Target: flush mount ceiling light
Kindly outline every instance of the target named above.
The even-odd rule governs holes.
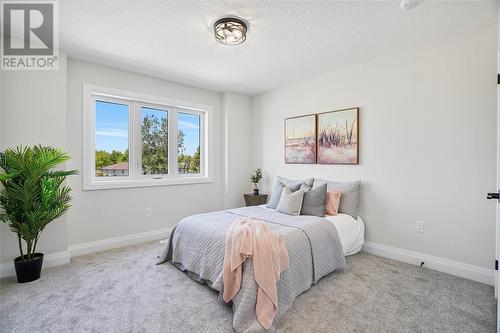
[[[222,44],[227,45],[237,45],[243,43],[246,39],[247,28],[247,24],[240,19],[227,17],[217,20],[214,25],[214,36],[217,41]]]

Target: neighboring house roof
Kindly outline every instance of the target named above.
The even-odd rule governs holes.
[[[102,170],[127,170],[129,169],[128,162],[121,162],[112,165],[106,166],[103,167]]]

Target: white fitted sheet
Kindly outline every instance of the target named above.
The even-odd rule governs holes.
[[[339,214],[334,216],[326,215],[325,218],[332,222],[336,227],[343,249],[345,256],[352,255],[358,253],[361,249],[364,242],[364,233],[365,229],[364,222],[359,215],[356,221],[352,216],[345,214]]]
[[[358,214],[357,220],[350,215],[342,213],[334,216],[328,215],[324,217],[335,225],[343,248],[344,254],[346,256],[352,255],[360,252],[364,243],[364,235],[365,227],[364,222]],[[265,205],[260,206],[265,207],[268,209]]]

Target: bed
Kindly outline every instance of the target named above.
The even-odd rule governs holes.
[[[222,274],[226,234],[231,223],[240,218],[255,218],[266,221],[271,230],[281,236],[288,250],[289,268],[283,273],[277,285],[278,291],[278,313],[269,331],[274,332],[280,319],[291,306],[298,295],[306,291],[323,276],[345,267],[345,256],[359,252],[364,240],[364,224],[361,218],[356,219],[346,214],[340,214],[323,218],[312,216],[290,216],[262,206],[240,208],[190,216],[180,221],[171,233],[168,245],[160,259],[160,263],[170,261],[181,270],[186,272],[191,278],[220,292],[221,304],[223,291]],[[244,262],[241,289],[232,301],[233,315],[233,326],[236,332],[260,332],[265,330],[256,319],[255,308],[257,289],[254,277],[252,260]]]

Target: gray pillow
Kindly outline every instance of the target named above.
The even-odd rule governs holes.
[[[318,186],[318,185],[323,183],[327,183],[327,191],[336,191],[341,192],[340,204],[338,212],[350,215],[357,220],[358,213],[359,199],[360,185],[361,181],[343,182],[328,181],[319,179],[315,179],[314,186]]]
[[[327,185],[328,184],[324,183],[317,186],[315,186],[311,189],[304,192],[304,196],[300,215],[309,215],[321,217],[325,217],[325,200],[327,189]]]
[[[278,205],[276,209],[279,212],[286,214],[295,216],[300,215],[303,200],[304,192],[303,190],[300,190],[293,192],[287,187],[283,187],[281,196]]]
[[[308,191],[312,189],[314,181],[314,178],[310,178],[303,180],[300,187],[301,190]]]
[[[314,178],[310,178],[305,180],[290,180],[278,176],[269,200],[265,206],[269,208],[276,209],[280,200],[283,188],[286,186],[293,192],[294,192],[300,189],[306,190],[311,188],[314,182]]]

